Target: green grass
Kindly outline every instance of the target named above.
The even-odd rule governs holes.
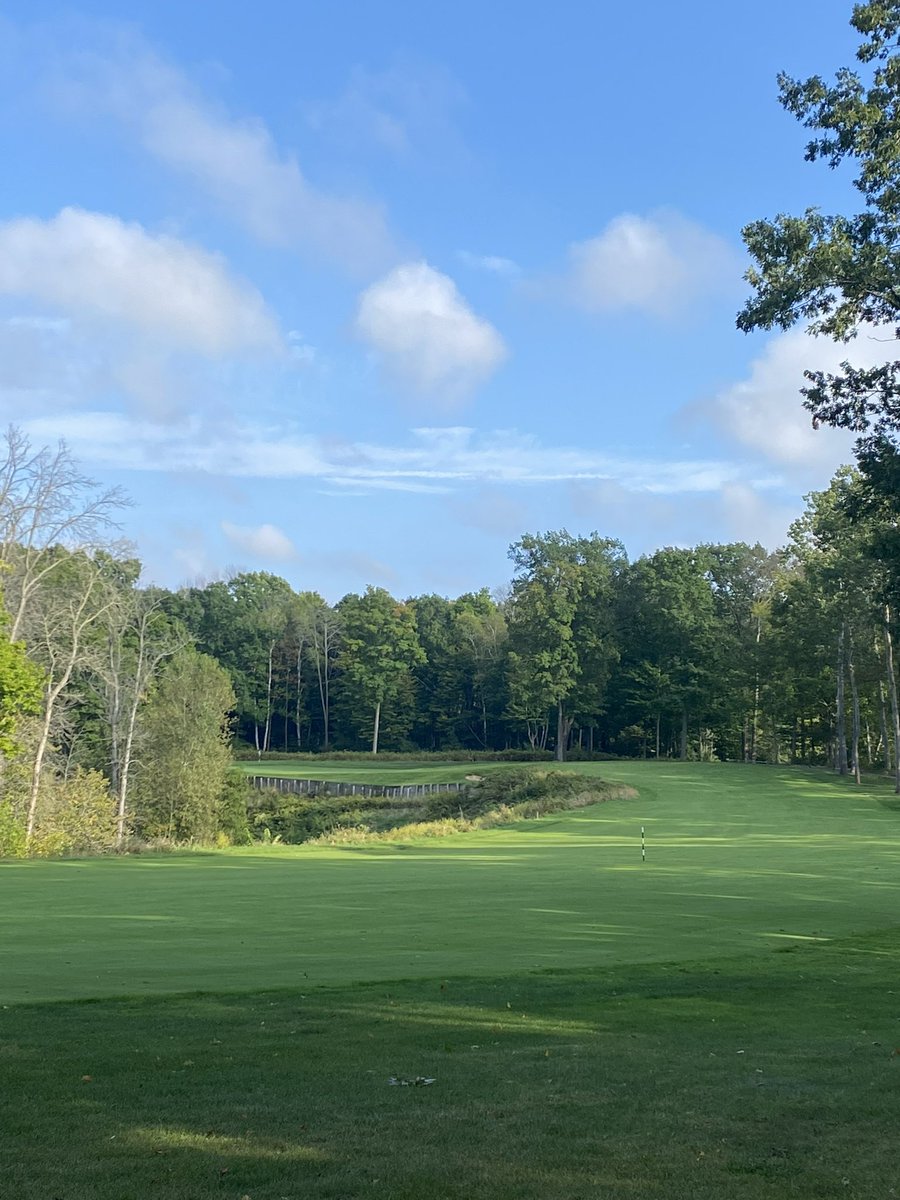
[[[639,787],[641,798],[438,842],[349,848],[288,847],[114,860],[8,863],[0,867],[0,1175],[15,1200],[171,1200],[389,1197],[393,1200],[644,1198],[888,1197],[900,1193],[895,1151],[900,1055],[900,811],[885,785],[855,790],[822,774],[758,768],[606,763],[582,770]],[[390,1087],[392,1074],[436,1076],[430,1088]],[[639,827],[648,830],[648,861],[640,863]]]
[[[374,785],[415,784],[434,782],[460,782],[470,775],[482,775],[489,771],[527,765],[507,762],[467,762],[463,763],[418,761],[414,759],[400,763],[395,762],[383,763],[374,758],[370,761],[330,761],[326,759],[297,761],[275,759],[255,761],[237,761],[235,766],[250,776],[257,775],[330,781],[356,782]],[[545,768],[554,767],[553,762],[535,764]]]

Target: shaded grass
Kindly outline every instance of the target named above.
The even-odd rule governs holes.
[[[0,1154],[5,1194],[20,1200],[242,1200],[389,1197],[393,1200],[556,1200],[696,1197],[700,1200],[889,1196],[898,1183],[896,1144],[900,1026],[895,986],[900,956],[900,930],[751,957],[486,978],[446,978],[328,989],[19,1006],[0,1011]],[[431,1088],[390,1087],[393,1074],[435,1076]]]

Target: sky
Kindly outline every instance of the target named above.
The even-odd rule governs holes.
[[[434,592],[452,596],[509,579],[508,546],[524,533],[561,529],[622,539],[632,558],[665,545],[741,540],[778,546],[804,500],[852,456],[846,434],[812,427],[799,395],[804,367],[835,367],[847,350],[795,330],[742,335],[734,319],[748,293],[740,229],[749,221],[814,206],[844,212],[856,204],[849,176],[803,160],[804,131],[777,103],[776,73],[829,75],[854,59],[849,1],[763,0],[737,7],[710,0],[646,0],[639,8],[590,2],[341,0],[332,3],[88,0],[76,5],[0,0],[0,421],[20,425],[36,446],[64,441],[94,480],[123,486],[134,502],[121,516],[150,581],[172,587],[246,570],[270,570],[331,600],[374,583],[402,596]],[[877,348],[859,339],[853,355],[862,366]]]

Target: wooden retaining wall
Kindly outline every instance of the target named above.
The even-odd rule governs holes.
[[[257,788],[273,788],[281,792],[314,795],[326,795],[402,798],[438,793],[459,792],[465,790],[466,783],[442,783],[399,785],[378,785],[269,776],[249,776],[251,785]]]

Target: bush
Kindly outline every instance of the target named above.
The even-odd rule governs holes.
[[[2,802],[0,806],[0,858],[15,858],[24,857],[26,852],[26,838],[24,821],[18,819],[9,802]]]
[[[218,808],[218,826],[217,843],[224,837],[224,845],[246,845],[252,841],[248,816],[248,810],[254,798],[254,790],[247,776],[237,768],[232,767],[227,771]]]
[[[107,780],[100,772],[77,767],[68,778],[53,778],[44,783],[37,811],[35,831],[28,853],[42,857],[70,853],[101,853],[113,849],[116,838],[116,818],[114,802],[109,792]]]

